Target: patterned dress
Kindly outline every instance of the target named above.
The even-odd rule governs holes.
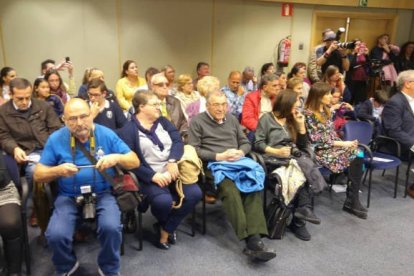
[[[351,161],[356,157],[357,149],[341,147],[334,147],[333,145],[334,141],[342,141],[336,134],[332,118],[328,120],[324,123],[319,120],[312,111],[307,109],[304,111],[305,117],[305,123],[309,139],[313,146],[317,161],[320,165],[329,169],[335,173],[341,173],[349,166]]]

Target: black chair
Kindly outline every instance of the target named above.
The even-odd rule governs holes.
[[[29,192],[29,186],[25,177],[23,175],[21,178],[19,167],[14,158],[9,155],[4,155],[4,160],[9,173],[12,180],[15,184],[19,191],[21,196],[21,215],[22,227],[23,243],[24,257],[26,268],[26,274],[29,275],[31,274],[31,260],[30,247],[28,235],[27,220],[27,204]]]
[[[369,173],[367,203],[368,208],[370,204],[370,199],[372,179],[372,170],[383,170],[383,176],[386,169],[396,168],[394,187],[394,199],[397,195],[398,184],[399,168],[401,163],[400,156],[400,144],[393,139],[388,137],[378,135],[371,141],[373,130],[372,126],[370,123],[362,121],[350,121],[344,125],[344,140],[351,141],[356,139],[359,143],[359,146],[364,149],[364,153],[370,156],[364,158],[364,163],[367,168],[363,181],[364,184],[367,174]],[[395,156],[381,151],[388,143],[394,143],[397,150]]]

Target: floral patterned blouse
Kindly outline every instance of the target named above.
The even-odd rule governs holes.
[[[357,149],[341,147],[334,147],[334,141],[342,141],[336,134],[332,118],[323,123],[315,115],[312,111],[307,109],[304,111],[305,119],[305,123],[309,139],[313,146],[317,161],[320,165],[329,169],[335,173],[341,173],[349,166],[351,161],[356,157]]]

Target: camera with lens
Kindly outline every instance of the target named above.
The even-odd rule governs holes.
[[[281,145],[286,146],[292,147],[291,148],[291,155],[298,158],[299,157],[301,157],[302,153],[297,147],[296,144],[293,143],[292,139],[288,138],[286,138],[282,140]]]
[[[355,41],[347,42],[340,42],[341,35],[345,32],[345,28],[344,27],[340,27],[336,33],[336,35],[335,40],[338,41],[337,46],[344,49],[354,49],[356,45]]]
[[[94,219],[96,215],[96,194],[92,192],[92,187],[89,185],[80,186],[81,194],[75,198],[76,202],[76,204],[80,207],[82,207],[82,211],[83,219],[89,221]]]

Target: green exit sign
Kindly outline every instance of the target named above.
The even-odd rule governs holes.
[[[359,0],[359,7],[367,7],[368,3],[368,0]]]

